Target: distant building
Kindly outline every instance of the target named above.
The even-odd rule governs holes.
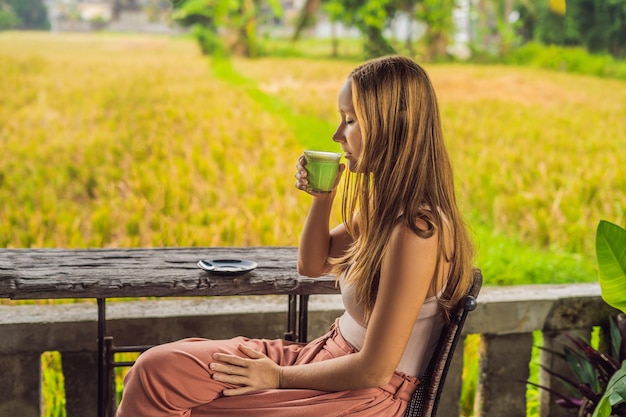
[[[127,32],[165,33],[178,32],[179,28],[171,22],[171,0],[133,0],[127,1],[123,4],[118,0],[44,0],[48,13],[52,31],[64,32],[69,31],[88,31],[101,30]]]

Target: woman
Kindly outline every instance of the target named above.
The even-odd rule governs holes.
[[[401,416],[432,354],[449,309],[464,295],[470,283],[473,248],[455,202],[452,171],[443,140],[436,97],[428,76],[420,66],[408,58],[393,55],[366,62],[352,72],[341,89],[338,102],[341,121],[332,139],[343,148],[348,170],[342,204],[343,223],[329,231],[329,218],[336,191],[325,194],[311,193],[313,201],[302,231],[298,259],[298,272],[310,276],[336,273],[346,310],[325,335],[305,345],[286,342],[237,338],[225,341],[189,339],[158,346],[142,354],[126,377],[124,394],[117,417],[202,416]],[[309,192],[304,157],[299,157],[296,188]],[[336,187],[346,166],[342,163]]]

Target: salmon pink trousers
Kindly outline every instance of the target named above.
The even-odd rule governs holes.
[[[244,357],[237,347],[240,343],[263,353],[282,366],[296,365],[317,362],[354,353],[354,349],[343,339],[335,322],[328,333],[307,344],[294,343],[282,340],[262,340],[239,337],[228,340],[214,340],[190,338],[154,347],[142,353],[125,378],[123,399],[117,412],[117,417],[198,417],[202,416],[309,417],[369,416],[386,417],[403,416],[407,403],[419,382],[418,378],[396,372],[389,383],[379,388],[332,392],[303,389],[277,389],[230,397],[223,396],[221,391],[234,386],[213,379],[210,367],[213,352],[224,352]]]

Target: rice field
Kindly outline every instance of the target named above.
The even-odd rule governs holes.
[[[355,61],[297,58],[234,59],[226,63],[203,57],[191,39],[160,36],[2,32],[0,36],[0,247],[126,247],[296,245],[310,197],[294,188],[295,160],[305,148],[338,149],[330,139],[337,121],[336,94]],[[594,248],[595,227],[600,219],[626,224],[626,82],[519,67],[425,64],[438,93],[448,146],[454,164],[458,199],[478,245],[477,265],[483,269],[487,285],[595,281]],[[48,416],[64,415],[55,390],[61,385],[53,356],[44,356],[45,399]],[[337,209],[332,222],[341,221]]]

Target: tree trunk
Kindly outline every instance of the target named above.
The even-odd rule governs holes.
[[[371,58],[396,53],[395,49],[390,45],[384,37],[381,30],[375,27],[368,26],[364,30],[366,37],[364,48],[364,52],[367,58]]]

